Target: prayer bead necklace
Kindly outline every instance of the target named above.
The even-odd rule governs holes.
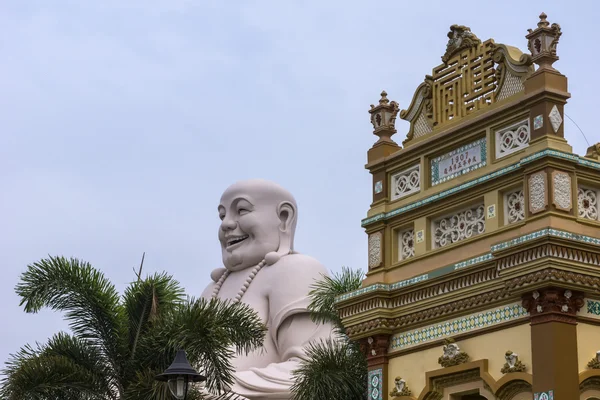
[[[234,303],[240,302],[243,296],[247,290],[253,280],[257,274],[263,267],[266,263],[265,259],[264,259],[256,265],[251,271],[248,277],[238,292],[234,299]],[[217,298],[220,291],[221,287],[228,276],[229,276],[230,272],[229,270],[226,270],[216,283],[213,292],[212,297],[213,299]]]

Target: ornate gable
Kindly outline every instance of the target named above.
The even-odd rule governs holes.
[[[452,25],[448,34],[449,38],[445,53],[442,57],[443,64],[434,68],[431,75],[427,75],[423,83],[419,85],[408,109],[401,111],[400,117],[410,123],[410,129],[403,144],[407,145],[418,139],[444,127],[450,123],[475,113],[497,102],[524,91],[524,80],[535,71],[531,55],[522,53],[518,48],[495,43],[492,38],[482,42],[468,27],[460,25]]]

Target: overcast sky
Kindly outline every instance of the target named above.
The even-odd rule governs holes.
[[[39,1],[5,0],[0,2],[0,222],[1,278],[0,283],[0,363],[27,342],[43,341],[67,325],[52,311],[29,316],[20,309],[14,288],[27,265],[49,254],[79,257],[101,269],[120,291],[133,279],[142,254],[146,251],[145,273],[167,270],[182,282],[188,294],[198,296],[208,282],[211,269],[221,266],[217,206],[222,191],[236,180],[257,177],[275,180],[293,192],[300,206],[296,249],[315,257],[335,272],[342,266],[367,268],[366,235],[360,226],[371,201],[371,179],[364,167],[367,149],[374,143],[368,110],[383,88],[406,109],[416,88],[444,54],[450,24],[467,24],[482,41],[488,38],[526,50],[526,29],[535,27],[541,10],[564,29],[558,50],[561,60],[554,65],[568,77],[572,97],[566,110],[594,143],[599,141],[597,130],[598,10],[598,1],[405,2],[310,1],[106,0]],[[587,145],[573,123],[566,119],[566,136],[577,154],[584,154]],[[403,141],[409,125],[398,119],[397,142]]]

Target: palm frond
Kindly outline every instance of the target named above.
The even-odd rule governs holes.
[[[340,318],[335,306],[335,298],[338,296],[360,288],[365,274],[359,269],[353,270],[343,266],[341,273],[335,273],[331,276],[323,276],[321,280],[312,285],[309,295],[311,301],[308,307],[311,312],[311,319],[317,323],[322,323],[331,322],[339,329],[344,329]]]
[[[138,353],[139,361],[158,370],[169,365],[178,349],[185,348],[188,359],[207,379],[207,389],[214,393],[222,392],[233,383],[232,375],[233,369],[231,362],[236,352],[247,353],[261,347],[266,333],[266,328],[255,311],[245,304],[226,302],[215,299],[209,301],[204,299],[191,299],[181,305],[180,308],[159,321],[140,343]],[[161,354],[157,354],[157,349],[165,349]]]
[[[115,288],[102,273],[95,269],[88,263],[74,258],[68,259],[61,257],[51,257],[29,265],[26,272],[21,275],[21,279],[16,288],[16,292],[21,298],[20,304],[29,313],[34,313],[45,307],[55,310],[64,312],[70,327],[76,336],[97,347],[102,350],[114,369],[118,373],[122,366],[121,357],[123,353],[121,347],[121,338],[125,328],[121,316],[122,312],[119,303],[119,296]]]
[[[93,360],[94,350],[86,349],[84,343],[63,333],[56,335],[45,345],[38,345],[36,349],[29,345],[22,348],[16,354],[12,354],[6,364],[0,397],[4,399],[15,400],[24,400],[37,399],[41,400],[60,399],[108,400],[115,399],[114,394],[106,377],[93,368],[94,364]]]
[[[130,355],[130,359],[135,359],[137,345],[141,336],[149,329],[149,324],[156,320],[161,314],[169,313],[183,301],[184,292],[179,283],[166,273],[157,274],[144,278],[132,283],[125,291],[123,300],[128,321]]]
[[[333,339],[308,344],[306,351],[307,358],[301,361],[299,369],[294,371],[295,381],[292,390],[294,400],[362,400],[366,398],[367,382],[367,369],[366,360],[360,352],[356,343],[348,341],[338,341]]]

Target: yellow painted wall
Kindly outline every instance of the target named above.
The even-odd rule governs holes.
[[[579,322],[577,325],[577,340],[578,356],[579,372],[587,371],[587,363],[596,356],[596,352],[600,350],[600,345],[598,341],[600,337],[600,326],[593,325]]]
[[[489,373],[498,381],[503,375],[500,371],[505,362],[504,355],[507,350],[511,350],[519,355],[519,359],[526,364],[528,373],[532,373],[531,366],[531,333],[529,324],[525,323],[521,325],[481,335],[467,339],[457,341],[460,348],[469,354],[471,361],[482,359],[488,359]],[[425,372],[442,368],[437,362],[443,351],[441,346],[396,357],[390,359],[388,369],[388,381],[392,383],[397,375],[405,379],[414,396],[417,397],[425,386]]]

